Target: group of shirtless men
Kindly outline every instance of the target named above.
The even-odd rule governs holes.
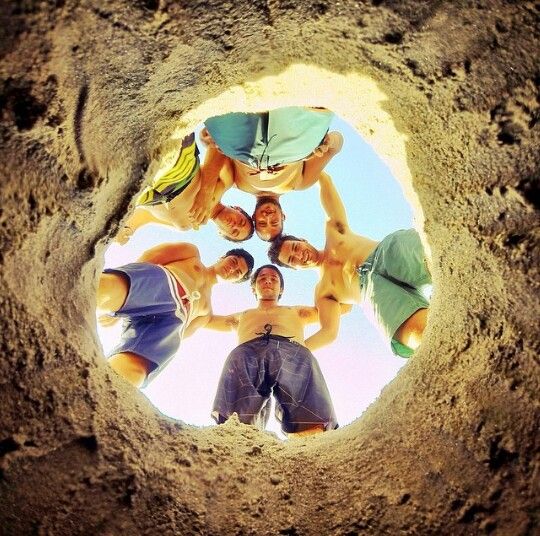
[[[285,434],[307,435],[337,428],[337,422],[327,386],[312,351],[334,341],[338,334],[341,315],[363,300],[371,304],[376,319],[387,336],[394,354],[409,358],[420,343],[427,319],[428,303],[419,288],[432,282],[419,236],[413,229],[392,232],[379,243],[350,230],[344,205],[329,175],[323,171],[326,164],[340,151],[343,141],[341,134],[328,131],[333,114],[325,108],[288,107],[261,113],[231,113],[207,119],[199,139],[207,146],[204,162],[200,164],[194,133],[184,138],[173,166],[164,173],[158,174],[138,197],[135,209],[115,239],[125,244],[136,229],[152,221],[185,230],[196,229],[211,218],[224,238],[238,243],[256,234],[270,244],[268,254],[272,264],[260,266],[251,276],[254,260],[246,250],[235,247],[210,266],[203,265],[197,247],[189,243],[162,244],[147,251],[134,263],[103,271],[99,282],[97,298],[98,314],[102,325],[123,318],[121,341],[108,357],[112,368],[136,387],[144,386],[167,365],[178,349],[182,338],[203,327],[222,331],[237,330],[239,345],[227,356],[211,414],[221,424],[235,412],[242,422],[264,428],[267,420],[270,394],[276,398],[276,415]],[[302,190],[319,183],[321,204],[327,216],[325,249],[319,250],[301,238],[282,233],[285,218],[278,197],[291,190]],[[258,307],[226,316],[211,314],[211,289],[221,279],[233,282],[247,281],[249,276]],[[318,269],[321,278],[315,288],[314,306],[278,306],[284,287],[283,275],[277,266]],[[239,207],[227,207],[220,202],[224,192],[233,185],[257,197],[256,206],[251,217]],[[318,322],[321,328],[304,340],[304,326]]]

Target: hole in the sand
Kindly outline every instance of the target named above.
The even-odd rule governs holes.
[[[387,167],[349,124],[335,116],[329,130],[341,132],[344,142],[341,151],[329,161],[325,170],[331,177],[344,206],[347,220],[338,223],[335,229],[345,242],[350,241],[351,252],[341,259],[342,264],[337,271],[327,274],[327,279],[339,275],[336,292],[348,297],[347,302],[359,301],[358,273],[352,265],[354,247],[361,247],[367,258],[377,243],[398,229],[410,229],[413,224],[412,209],[405,200],[400,186]],[[372,308],[367,304],[361,307],[355,305],[350,313],[341,317],[338,338],[328,345],[313,351],[327,384],[340,427],[347,425],[359,416],[407,361],[392,353],[390,341],[376,321]],[[235,331],[224,332],[201,329],[183,340],[175,356],[143,391],[156,407],[166,415],[200,427],[215,424],[210,415],[216,391],[227,355],[239,344]],[[215,222],[211,221],[196,230],[181,231],[168,226],[151,223],[142,226],[129,236],[129,243],[122,245],[114,242],[105,254],[105,268],[112,268],[135,262],[148,250],[161,244],[178,242],[194,244],[199,250],[201,263],[207,267],[217,262],[226,251],[236,247],[245,248],[255,259],[255,268],[269,262],[267,251],[270,244],[254,235],[248,240],[237,244],[225,241],[219,234]],[[319,252],[323,252],[328,239],[325,210],[321,205],[320,188],[316,184],[305,190],[288,192],[278,199],[286,216],[283,232],[306,239]],[[229,282],[220,282],[212,288],[211,302],[214,315],[229,315],[257,307],[257,301],[248,282],[233,285]],[[319,282],[320,271],[316,269],[290,269],[282,267],[285,287],[279,306],[314,305],[314,289]],[[256,197],[232,187],[224,194],[222,201],[225,205],[242,207],[250,216],[254,212]],[[122,330],[121,322],[112,327],[97,327],[106,355],[118,343]],[[174,162],[179,145],[178,141],[168,158],[148,172],[153,175],[158,168],[169,169]],[[203,125],[199,125],[194,135],[204,163],[206,148],[199,140]],[[305,327],[306,340],[321,327],[318,323]],[[279,432],[280,426],[272,416],[266,430]],[[355,292],[342,290],[353,278],[356,288]],[[142,337],[152,337],[152,327],[149,323],[146,333],[138,333]],[[373,241],[349,237],[349,231]],[[182,271],[173,269],[173,275]],[[421,288],[426,294],[430,288]]]

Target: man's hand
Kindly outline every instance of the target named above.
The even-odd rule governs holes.
[[[119,317],[106,314],[98,316],[98,321],[101,327],[108,327],[112,326],[118,322],[119,318]]]
[[[114,242],[119,243],[117,244],[123,245],[127,244],[134,232],[132,228],[127,225],[124,225],[120,230],[114,238]]]
[[[199,226],[207,223],[210,216],[215,205],[212,201],[214,190],[207,188],[201,188],[196,195],[191,208],[188,213],[194,229],[198,229]]]
[[[305,346],[312,352],[321,347],[328,345],[336,339],[339,331],[341,311],[340,303],[331,297],[326,297],[316,299],[316,306],[319,312],[319,321],[321,325],[321,329],[309,337],[305,341]]]
[[[313,155],[317,157],[322,157],[325,153],[329,152],[333,155],[337,154],[341,150],[343,143],[343,137],[339,131],[333,131],[326,134],[321,144],[313,151]]]

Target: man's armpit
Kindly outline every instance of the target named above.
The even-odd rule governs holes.
[[[344,224],[340,221],[332,221],[331,224],[337,231],[340,235],[344,235],[346,229]]]
[[[234,315],[236,316],[231,316],[227,318],[226,323],[229,326],[234,329],[235,329],[238,327],[239,323],[239,316]]]
[[[312,310],[309,308],[301,307],[303,308],[299,308],[298,313],[301,318],[309,318],[312,314]]]

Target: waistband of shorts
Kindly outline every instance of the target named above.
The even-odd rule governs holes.
[[[295,341],[290,339],[289,337],[271,334],[267,335],[263,335],[240,344],[245,344],[253,342],[262,341],[266,341],[269,339],[273,339],[277,341],[286,342],[288,342],[295,345],[302,346],[304,346],[303,345]]]
[[[189,299],[188,295],[186,291],[172,272],[168,270],[165,266],[157,265],[161,267],[167,276],[168,280],[174,285],[177,292],[177,294],[173,296],[179,304],[183,310],[185,317],[186,321],[189,317],[191,309],[191,303]]]
[[[359,281],[361,289],[365,288],[366,284],[366,278],[367,274],[371,269],[376,260],[378,254],[380,242],[375,248],[368,256],[361,265],[357,266],[356,271],[359,276]]]

